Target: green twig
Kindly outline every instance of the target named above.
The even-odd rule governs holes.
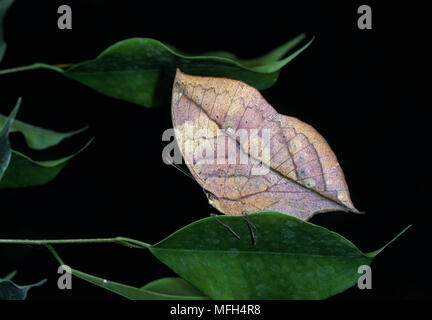
[[[57,64],[51,65],[54,67],[64,69],[71,67],[71,66],[75,64],[71,63],[65,63],[63,64]]]
[[[31,70],[40,69],[49,69],[62,73],[65,71],[61,68],[69,66],[68,64],[52,65],[47,64],[43,63],[35,63],[30,65],[12,68],[8,69],[0,70],[0,75],[8,74],[13,73]]]
[[[65,265],[65,264],[58,254],[50,244],[47,244],[47,246],[48,250],[52,253],[55,258],[59,263],[61,265]]]
[[[105,238],[83,239],[44,239],[40,240],[24,239],[0,239],[0,244],[15,244],[38,245],[65,244],[69,244],[102,243],[116,243],[130,247],[139,248],[150,248],[151,245],[140,241],[128,238],[122,237],[116,237],[114,238]]]

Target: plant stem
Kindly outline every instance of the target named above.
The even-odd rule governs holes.
[[[30,65],[12,68],[8,69],[0,70],[0,75],[8,74],[13,73],[24,71],[39,69],[50,69],[59,72],[63,73],[65,71],[61,68],[68,65],[58,65],[56,66],[43,63],[35,63]]]
[[[24,239],[0,239],[0,244],[19,244],[38,245],[61,244],[74,244],[97,243],[116,243],[124,245],[129,247],[142,248],[150,248],[151,245],[140,241],[128,238],[122,237],[118,237],[114,238],[105,238],[83,239],[49,239],[51,240],[45,239],[40,240]]]
[[[64,63],[62,64],[56,64],[51,66],[59,68],[63,69],[67,68],[73,65],[73,63]]]

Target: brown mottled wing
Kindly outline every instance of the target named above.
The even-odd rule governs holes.
[[[341,168],[334,154],[323,137],[309,125],[295,118],[278,114],[274,108],[270,106],[256,89],[242,82],[229,79],[185,75],[178,70],[174,82],[172,100],[172,116],[176,139],[186,163],[199,184],[212,194],[210,203],[221,212],[230,215],[238,215],[244,212],[250,213],[263,210],[274,210],[307,220],[314,214],[318,212],[343,210],[357,212],[350,199],[348,188]]]

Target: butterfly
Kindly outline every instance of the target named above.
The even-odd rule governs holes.
[[[196,76],[186,74],[177,69],[173,85],[172,100],[172,119],[176,140],[184,160],[193,177],[205,190],[210,204],[222,213],[229,215],[247,214],[259,211],[277,211],[305,220],[320,212],[334,211],[359,212],[353,205],[342,169],[334,153],[324,138],[311,126],[295,118],[279,114],[264,98],[258,90],[241,81],[224,78]]]

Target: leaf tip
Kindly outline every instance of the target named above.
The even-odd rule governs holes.
[[[20,108],[22,101],[22,97],[19,97],[17,100],[17,102],[13,110],[10,115],[10,118],[13,122],[13,118],[14,120]]]
[[[398,234],[391,240],[381,248],[377,250],[366,254],[366,256],[373,258],[376,256],[392,243],[395,241],[410,228],[414,225],[412,224],[411,224],[406,227]]]
[[[0,132],[0,137],[8,136],[9,132],[9,131],[16,116],[20,108],[21,103],[23,98],[19,97],[15,106],[9,116],[6,122]]]

